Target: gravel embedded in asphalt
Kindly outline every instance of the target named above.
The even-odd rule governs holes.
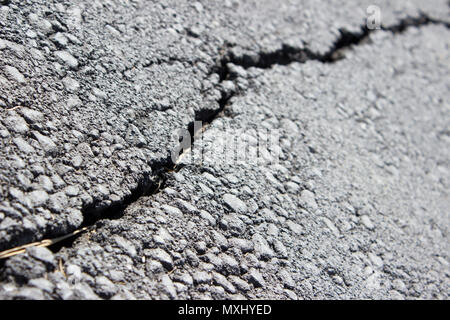
[[[344,59],[329,64],[318,61],[274,63],[268,68],[221,65],[226,54],[250,63],[282,48],[305,48],[319,55],[330,51],[342,28],[358,34],[365,21],[367,4],[356,1],[338,5],[312,1],[299,5],[269,1],[255,3],[239,1],[153,4],[137,1],[122,3],[100,1],[67,3],[11,1],[0,8],[0,154],[0,250],[66,234],[102,213],[117,210],[57,252],[35,247],[1,262],[0,298],[72,299],[227,298],[325,299],[330,298],[448,298],[448,190],[449,176],[448,101],[449,45],[448,29],[441,22],[412,27],[400,33],[378,30],[344,53]],[[385,27],[396,26],[403,18],[424,12],[430,19],[448,21],[448,6],[445,1],[402,3],[379,2]],[[193,120],[213,114],[213,120],[194,142],[192,152],[181,158],[176,172],[159,172],[178,143],[176,131],[189,128]],[[143,184],[159,187],[154,194],[137,197],[136,190]],[[245,140],[244,148],[225,154],[222,147]],[[276,133],[274,145],[264,138]],[[124,212],[116,205],[126,200]],[[260,156],[255,164],[251,154]]]

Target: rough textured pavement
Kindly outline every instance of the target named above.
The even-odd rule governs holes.
[[[376,2],[349,1],[344,5],[332,1],[295,3],[287,1],[164,3],[107,1],[77,2],[2,1],[0,12],[0,156],[0,250],[68,233],[89,224],[89,231],[57,248],[31,248],[25,253],[1,261],[0,298],[14,298],[127,298],[149,299],[166,298],[274,298],[278,299],[345,298],[448,298],[449,280],[448,208],[449,162],[449,10],[446,1]],[[187,154],[174,169],[169,155],[178,144],[174,131],[190,128],[195,119],[211,122]],[[267,162],[224,161],[223,144],[244,137],[249,149],[258,149]],[[375,4],[381,7],[383,30],[364,32],[367,5]],[[279,145],[267,150],[258,143],[265,133],[279,132]],[[194,153],[200,151],[206,156],[199,159]]]

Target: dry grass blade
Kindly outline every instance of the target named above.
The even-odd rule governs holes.
[[[20,254],[25,252],[27,248],[34,247],[46,247],[54,244],[81,233],[88,230],[88,226],[83,228],[79,229],[72,232],[66,235],[52,239],[47,239],[37,242],[35,242],[24,245],[10,249],[0,252],[0,259],[3,259]]]
[[[21,105],[18,105],[16,106],[5,110],[9,111],[13,111],[22,107]]]

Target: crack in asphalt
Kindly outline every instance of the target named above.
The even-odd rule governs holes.
[[[334,63],[344,58],[344,51],[350,49],[352,46],[360,44],[367,40],[372,32],[381,31],[388,31],[397,34],[401,34],[411,27],[419,27],[431,24],[442,25],[449,29],[450,22],[441,21],[429,17],[422,13],[416,17],[410,17],[400,20],[397,24],[387,27],[380,26],[380,29],[369,29],[366,25],[362,25],[359,32],[351,32],[344,29],[340,29],[340,36],[326,53],[322,54],[316,53],[307,48],[298,48],[283,44],[280,49],[270,52],[262,52],[256,57],[248,55],[235,56],[230,52],[222,61],[222,66],[229,62],[242,67],[245,69],[252,67],[264,69],[270,68],[274,65],[288,65],[294,62],[303,63],[312,60],[318,61],[324,63]]]
[[[218,109],[204,109],[195,113],[194,120],[188,124],[187,130],[191,137],[189,148],[182,148],[175,162],[170,155],[163,159],[154,160],[150,165],[151,172],[144,173],[137,183],[137,187],[128,195],[122,199],[104,208],[96,208],[96,202],[82,208],[83,222],[80,228],[68,235],[63,236],[61,241],[56,242],[50,242],[52,251],[56,252],[65,247],[70,247],[78,236],[83,232],[92,230],[100,220],[121,218],[124,214],[127,207],[144,196],[154,195],[165,188],[168,179],[172,172],[180,170],[182,166],[178,164],[183,155],[190,150],[199,131],[202,131],[217,118],[221,116],[233,97],[244,94],[241,92],[227,93],[222,90],[221,97],[218,101]],[[308,61],[318,61],[322,63],[334,63],[346,57],[343,52],[368,40],[371,33],[378,29],[370,30],[365,26],[361,26],[361,32],[351,32],[340,29],[341,34],[327,53],[321,54],[316,53],[307,48],[296,48],[285,44],[279,49],[272,52],[261,52],[254,56],[246,55],[236,56],[230,51],[222,56],[218,64],[212,67],[209,74],[219,74],[219,85],[226,81],[235,81],[238,77],[230,72],[228,65],[230,63],[246,69],[253,67],[263,69],[268,69],[275,65],[288,65],[292,63],[304,63]],[[389,27],[382,27],[378,30],[391,32],[395,34],[401,34],[411,27],[419,27],[431,24],[442,25],[449,28],[450,23],[433,19],[423,14],[416,17],[409,17],[401,20],[396,24]],[[199,128],[195,127],[195,121],[201,121],[204,125]],[[54,234],[48,234],[49,237],[54,237]]]

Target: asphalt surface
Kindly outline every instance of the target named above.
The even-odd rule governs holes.
[[[284,299],[371,298],[392,299],[417,298],[448,299],[449,273],[448,217],[449,152],[449,7],[445,1],[379,2],[305,2],[300,5],[286,1],[164,3],[99,1],[60,3],[32,1],[7,1],[0,9],[0,155],[0,250],[70,233],[86,225],[89,231],[62,243],[61,247],[29,248],[27,252],[1,261],[0,298],[84,299],[267,298]],[[178,129],[190,129],[195,119],[206,121],[202,136],[174,164],[170,157],[178,144]],[[369,4],[381,7],[383,29],[363,34]],[[343,59],[323,59],[329,52]],[[235,149],[231,142],[245,141]],[[231,146],[231,152],[224,152],[224,145]]]

